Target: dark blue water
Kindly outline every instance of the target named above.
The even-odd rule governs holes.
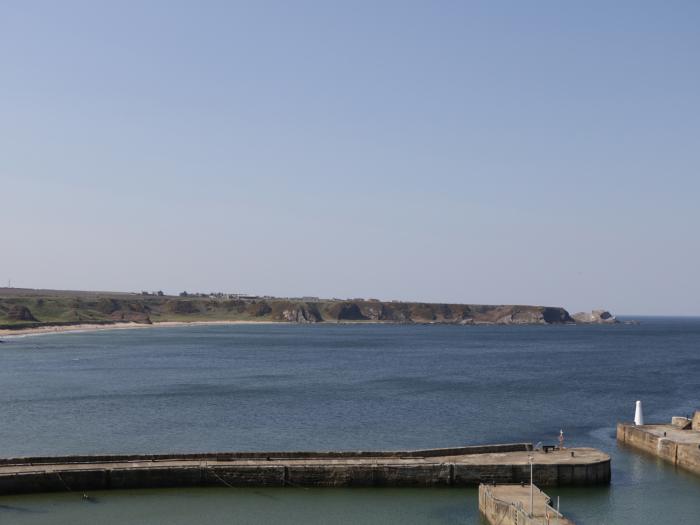
[[[616,449],[614,423],[632,418],[635,399],[643,399],[648,420],[664,421],[700,407],[700,319],[645,319],[641,325],[484,327],[376,325],[252,325],[184,327],[53,335],[7,339],[0,347],[0,454],[4,456],[76,453],[325,449],[390,449],[517,441],[554,443],[562,428],[569,446],[595,446],[613,454],[613,484],[610,488],[549,491],[562,497],[562,507],[580,523],[700,523],[700,481],[655,461]],[[288,518],[296,507],[312,510],[297,521],[311,522],[337,505],[358,509],[345,522],[371,522],[370,516],[386,516],[376,523],[407,523],[400,512],[390,512],[398,500],[423,501],[424,515],[412,510],[413,523],[477,523],[475,491],[377,491],[336,491],[273,492],[280,506],[254,504],[256,492],[236,491],[236,506],[249,509],[238,518],[250,523],[277,521],[264,513],[276,509]],[[140,495],[103,494],[103,505],[81,506],[65,495],[0,499],[0,523],[4,513],[19,523],[73,523],[111,517],[110,502],[120,501],[120,508],[137,508],[152,495],[153,501],[162,501],[176,494],[189,494],[208,509],[223,509],[212,521],[225,523],[230,492],[146,491]],[[192,523],[186,512],[179,511],[163,523]],[[455,510],[455,499],[464,497],[464,513]],[[7,506],[38,512],[3,510],[3,499]],[[159,523],[151,513],[142,523]],[[143,513],[158,505],[143,504]]]

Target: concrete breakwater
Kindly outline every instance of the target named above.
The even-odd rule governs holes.
[[[407,451],[377,452],[248,452],[204,454],[125,455],[13,458],[0,460],[0,494],[65,491],[206,486],[295,486],[318,487],[385,486],[475,486],[481,483],[520,483],[530,480],[529,458],[533,457],[535,482],[540,485],[580,485],[607,484],[610,480],[610,457],[596,449],[580,448],[545,452],[532,450],[532,445],[524,443]]]
[[[635,449],[655,456],[678,467],[696,474],[700,474],[700,411],[697,411],[692,419],[681,417],[674,417],[671,424],[660,424],[638,425],[631,423],[617,423],[617,439],[620,443]]]
[[[481,484],[479,488],[479,511],[491,525],[547,525],[551,524],[564,525],[575,525],[551,506],[551,500],[548,495],[535,486],[532,491],[532,508],[530,508],[530,485],[491,485]]]

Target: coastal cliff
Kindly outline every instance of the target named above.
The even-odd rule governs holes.
[[[470,325],[493,324],[503,325],[564,324],[576,322],[563,307],[519,305],[487,305],[382,301],[370,299],[357,299],[349,300],[295,299],[247,296],[243,297],[190,295],[184,296],[169,296],[161,294],[139,294],[37,290],[0,288],[0,328],[8,329],[81,324],[149,323],[172,321],[265,321],[299,323],[424,323]]]

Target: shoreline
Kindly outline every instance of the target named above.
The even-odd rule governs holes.
[[[141,323],[128,321],[109,323],[84,323],[68,325],[48,325],[14,329],[0,328],[0,342],[4,339],[53,334],[92,332],[112,330],[140,329],[166,327],[233,325],[298,325],[307,323],[296,323],[292,321],[250,320],[212,320],[208,321],[157,321],[150,323]],[[378,324],[393,324],[400,325],[405,324],[431,326],[470,326],[474,327],[485,326],[598,326],[606,325],[613,326],[620,324],[639,324],[638,322],[606,323],[565,323],[561,324],[523,323],[478,322],[466,324],[437,322],[411,323],[398,323],[394,321],[361,320],[342,320],[342,321],[318,323],[318,324],[347,325]]]
[[[52,334],[91,332],[113,330],[142,329],[164,327],[172,327],[202,325],[236,325],[269,324],[290,324],[280,321],[218,320],[220,321],[168,321],[154,322],[149,324],[132,322],[119,322],[111,324],[102,324],[86,323],[71,325],[63,325],[47,326],[13,329],[0,329],[0,337],[7,339],[18,337],[34,336]]]

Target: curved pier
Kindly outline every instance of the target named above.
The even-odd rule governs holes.
[[[608,484],[610,480],[610,457],[597,449],[582,448],[548,451],[533,451],[531,445],[525,443],[408,451],[376,452],[250,452],[203,454],[130,455],[46,457],[0,459],[0,494],[64,491],[207,486],[256,486],[261,487],[286,486],[325,487],[356,486],[476,486],[480,483],[511,483],[530,482],[529,457],[533,457],[535,483],[543,486]]]

